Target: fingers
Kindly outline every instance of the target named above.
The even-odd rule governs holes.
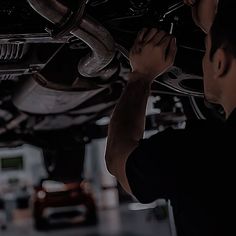
[[[156,35],[157,33],[158,35],[158,31],[159,32],[157,28],[152,28],[146,35],[143,39],[144,44],[145,43],[148,43],[153,40],[153,39]]]
[[[148,33],[148,29],[146,28],[145,28],[141,30],[138,34],[135,41],[133,46],[130,52],[132,54],[140,53],[142,49],[143,43],[144,38],[147,33]]]
[[[170,49],[170,45],[173,38],[173,36],[168,35],[167,34],[157,46],[160,48],[165,59],[166,60],[169,54]]]
[[[149,43],[153,45],[153,46],[157,46],[158,45],[164,40],[165,43],[167,39],[168,41],[168,38],[173,38],[172,37],[172,36],[168,34],[168,33],[164,31],[160,31],[157,29],[153,28],[147,35],[145,39],[145,44],[148,44]],[[165,37],[169,37],[167,38]]]
[[[176,55],[177,49],[176,42],[176,38],[173,37],[173,36],[166,33],[165,33],[163,37],[159,43],[155,46],[160,48],[164,57],[168,64],[173,64]]]
[[[147,75],[147,79],[151,81],[155,78],[163,73],[173,65],[177,49],[176,46],[176,41],[173,36],[163,31],[159,31],[158,29],[151,29],[150,31],[144,30],[139,33],[135,44],[132,49],[130,56],[130,64],[133,71],[137,71],[140,73]]]
[[[157,30],[159,29],[153,28],[149,30],[146,28],[144,28],[144,29],[140,31],[135,41],[133,48],[131,49],[131,53],[140,53],[142,49],[142,47],[143,47],[151,41],[152,41],[152,40],[156,35],[159,31]]]
[[[135,44],[143,42],[144,39],[148,31],[148,30],[149,29],[145,28],[143,29],[139,32],[135,42]]]
[[[163,39],[164,38],[168,35],[165,31],[161,31],[157,33],[153,38],[151,42],[153,45],[158,45]]]
[[[159,47],[163,54],[166,60],[168,58],[174,53],[174,57],[175,57],[176,51],[176,40],[173,41],[173,36],[163,31],[159,31],[158,29],[154,28],[148,31],[146,28],[141,31],[140,32],[137,37],[134,45],[131,50],[131,55],[134,54],[140,54],[145,46],[150,45],[154,47]]]
[[[172,65],[174,62],[175,57],[177,52],[176,39],[177,38],[172,38],[169,45],[169,52],[167,53],[166,58],[167,62]]]
[[[157,28],[153,28],[149,30],[146,28],[143,29],[143,30],[139,32],[137,37],[135,41],[135,45],[140,44],[144,45],[150,42],[151,40],[152,42],[154,38],[158,35],[159,31]],[[164,32],[165,31],[161,31],[163,35]]]

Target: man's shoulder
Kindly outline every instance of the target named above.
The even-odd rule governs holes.
[[[167,152],[169,150],[170,152],[175,148],[183,147],[183,145],[190,145],[196,146],[196,140],[199,145],[201,142],[204,144],[206,139],[212,141],[220,135],[221,135],[221,131],[224,127],[221,122],[216,121],[202,120],[191,120],[187,122],[186,121],[186,125],[184,129],[180,129],[168,128],[163,131],[158,132],[149,138],[144,139],[140,140],[137,149],[142,153],[147,152],[151,153],[154,150],[162,150]]]

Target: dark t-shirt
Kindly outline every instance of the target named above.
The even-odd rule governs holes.
[[[236,148],[236,109],[226,122],[201,121],[189,122],[184,130],[178,130],[168,129],[149,138],[151,139],[141,140],[139,145],[133,152],[128,159],[126,167],[126,172],[130,187],[135,197],[142,203],[149,203],[159,198],[170,199],[174,209],[174,213],[178,234],[180,236],[226,235],[227,230],[232,235],[236,235],[236,214],[235,207],[236,197],[234,193],[236,185],[236,169],[234,149]]]

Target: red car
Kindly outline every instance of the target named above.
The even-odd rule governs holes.
[[[90,224],[96,224],[97,220],[97,215],[95,202],[93,197],[91,193],[86,190],[85,184],[81,183],[74,182],[70,183],[65,183],[48,180],[44,180],[39,187],[36,188],[33,198],[33,214],[35,226],[36,229],[41,230],[46,229],[48,226],[58,224]]]

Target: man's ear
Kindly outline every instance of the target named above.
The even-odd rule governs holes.
[[[230,56],[223,48],[219,48],[215,53],[213,59],[214,72],[214,76],[215,78],[219,78],[225,76],[228,72],[230,68],[231,61],[231,57]]]

